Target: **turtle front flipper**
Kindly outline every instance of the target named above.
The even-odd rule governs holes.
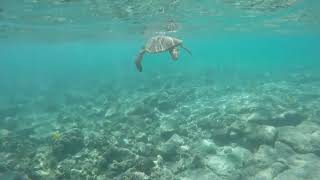
[[[145,50],[141,50],[137,56],[135,60],[136,67],[140,73],[141,71],[142,73],[142,64],[141,63],[143,59],[143,56],[146,51]]]

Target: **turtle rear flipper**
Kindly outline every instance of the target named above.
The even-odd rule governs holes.
[[[143,56],[145,52],[143,49],[141,52],[140,50],[140,52],[137,56],[135,60],[136,67],[140,73],[141,71],[142,73],[142,64],[141,63],[143,59]]]
[[[184,47],[181,43],[180,47],[181,45],[181,49],[182,48],[185,50],[192,56],[192,53],[191,52],[188,48]]]

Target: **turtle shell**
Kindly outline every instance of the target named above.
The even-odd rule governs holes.
[[[145,50],[150,53],[157,53],[166,51],[172,48],[181,44],[182,42],[182,40],[175,38],[167,36],[155,36],[148,40],[145,46]]]

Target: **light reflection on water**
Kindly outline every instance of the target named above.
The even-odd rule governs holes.
[[[121,0],[119,1],[109,0],[24,0],[23,2],[15,0],[2,0],[0,4],[0,37],[5,38],[20,37],[43,38],[68,39],[87,38],[98,39],[102,37],[109,38],[128,36],[143,36],[148,37],[155,34],[174,33],[192,34],[196,33],[239,32],[276,32],[287,33],[311,31],[318,31],[320,22],[319,7],[320,1],[308,0],[229,0],[181,1],[177,0],[145,1],[141,0],[135,1]]]

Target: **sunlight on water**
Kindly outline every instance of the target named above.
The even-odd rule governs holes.
[[[27,37],[36,37],[45,38],[60,37],[61,39],[94,38],[118,37],[131,35],[135,36],[140,35],[148,36],[161,33],[179,32],[185,34],[190,34],[199,32],[206,33],[214,32],[219,33],[226,31],[236,32],[240,31],[245,32],[259,31],[288,33],[306,31],[318,31],[320,22],[319,11],[319,1],[313,0],[214,0],[190,1],[173,0],[151,1],[140,0],[136,1],[121,0],[117,1],[111,0],[24,0],[23,2],[16,0],[2,0],[0,4],[0,35],[2,38]]]

